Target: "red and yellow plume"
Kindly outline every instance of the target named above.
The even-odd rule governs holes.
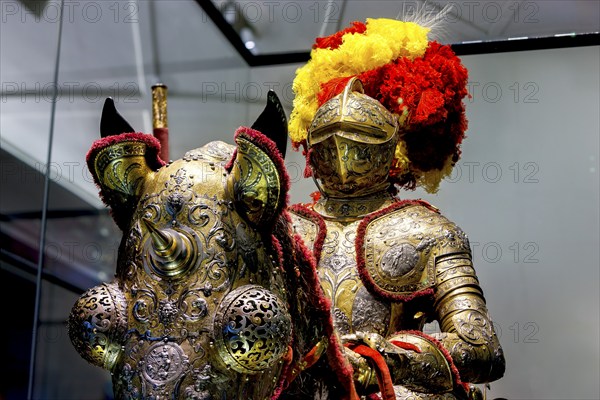
[[[430,29],[413,22],[405,22],[387,19],[367,19],[366,24],[355,22],[348,28],[324,38],[318,38],[311,52],[311,60],[297,71],[293,87],[296,96],[289,123],[289,134],[295,148],[306,143],[308,128],[319,106],[342,91],[350,78],[357,77],[362,81],[367,95],[378,100],[390,111],[399,115],[402,126],[401,135],[390,176],[392,183],[412,189],[419,185],[429,192],[436,192],[442,178],[450,174],[453,166],[460,156],[460,144],[467,126],[462,99],[467,95],[467,71],[451,48],[427,39]]]

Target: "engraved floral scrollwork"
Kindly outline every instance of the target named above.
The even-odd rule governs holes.
[[[352,322],[354,331],[376,332],[384,335],[390,322],[391,313],[391,309],[390,305],[377,299],[363,286],[358,290],[352,306]]]
[[[234,370],[242,373],[255,374],[273,365],[284,353],[287,348],[291,335],[291,319],[284,303],[271,292],[259,286],[251,285],[245,285],[231,292],[222,301],[215,317],[215,334],[219,353],[225,363]]]
[[[206,316],[208,312],[208,303],[199,293],[201,289],[196,289],[194,290],[188,290],[181,295],[179,302],[179,308],[182,310],[182,314],[185,319],[189,321],[196,321]],[[208,291],[209,295],[212,290],[212,288],[209,292],[208,289],[204,291],[205,296]]]
[[[491,342],[492,334],[492,328],[488,318],[480,312],[476,310],[464,310],[455,314],[452,318],[452,320],[459,336],[468,343],[479,345]]]
[[[188,215],[188,219],[190,223],[199,227],[203,227],[207,225],[211,219],[211,209],[208,205],[204,204],[194,204],[189,208]]]
[[[225,163],[230,159],[235,147],[227,143],[220,141],[215,141],[207,144],[203,147],[186,152],[182,159],[188,162],[202,160],[210,162],[212,164],[218,164],[222,166]]]
[[[264,151],[244,137],[238,137],[236,141],[238,145],[238,154],[228,181],[228,190],[233,196],[236,208],[243,215],[255,226],[265,223],[271,219],[280,203],[281,197],[280,177],[274,163]]]
[[[92,364],[107,368],[112,366],[121,351],[121,343],[127,324],[127,320],[125,312],[126,302],[116,283],[111,283],[98,286],[89,290],[83,294],[73,308],[69,320],[68,327],[69,335],[73,344],[82,356]]]
[[[132,142],[126,141],[101,150],[95,160],[95,166],[96,172],[102,181],[102,185],[126,195],[133,195],[137,193],[148,170],[144,156],[146,151],[146,145],[142,143]]]
[[[365,265],[374,281],[380,288],[395,293],[409,293],[425,289],[431,285],[435,276],[433,264],[428,262],[433,241],[425,238],[429,236],[428,226],[415,222],[431,211],[415,207],[406,207],[390,213],[383,217],[375,219],[368,224],[364,248],[365,256]]]
[[[351,332],[350,320],[346,314],[339,308],[335,307],[333,310],[333,315],[334,323],[336,328],[341,334],[345,334]]]
[[[148,323],[153,315],[158,305],[157,302],[156,295],[150,290],[143,289],[138,291],[134,291],[134,294],[137,298],[133,306],[132,313],[135,319],[143,323]]]
[[[324,268],[326,268],[330,269],[334,272],[338,272],[347,267],[349,262],[347,256],[341,255],[338,254],[325,259],[324,262]]]
[[[464,232],[458,227],[452,224],[451,225],[442,227],[438,233],[440,246],[444,248],[448,247],[454,249],[459,249],[470,253],[470,246],[468,238]]]
[[[180,167],[175,173],[170,175],[170,180],[165,183],[165,188],[160,195],[162,202],[165,206],[167,212],[174,220],[183,208],[185,204],[191,200],[193,196],[193,192],[192,189],[194,185],[192,175],[188,176],[186,169]]]
[[[143,218],[144,218],[153,222],[156,223],[162,219],[163,213],[161,208],[158,204],[154,203],[149,203],[144,207],[143,212]]]
[[[234,147],[221,143],[189,152],[184,160],[173,161],[163,167],[153,164],[149,168],[144,161],[155,158],[144,143],[138,154],[121,161],[126,152],[135,148],[116,145],[105,153],[102,178],[103,190],[110,184],[110,194],[119,200],[109,202],[115,213],[122,213],[120,226],[124,233],[118,253],[117,278],[123,294],[115,284],[100,286],[85,294],[73,310],[70,327],[74,337],[73,342],[84,358],[111,371],[115,398],[129,400],[151,400],[178,399],[213,400],[224,398],[268,398],[274,389],[282,367],[276,363],[288,348],[291,331],[291,323],[285,300],[284,274],[273,274],[271,247],[263,245],[262,237],[241,214],[227,185],[230,174],[223,166],[232,158]],[[216,334],[214,322],[215,312],[228,292],[250,280],[265,291],[260,296],[246,295],[245,309],[238,308],[242,315],[249,315],[243,323],[250,333],[243,349],[233,338],[228,349],[237,355],[243,354],[242,365],[257,368],[250,372],[245,368],[243,374],[258,373],[242,392],[237,386],[240,376],[235,369],[226,367],[215,350]],[[258,173],[258,182],[268,181],[266,194],[269,199],[279,199],[281,187],[273,162],[256,148],[252,148],[261,158],[257,164],[248,153],[244,162],[252,163],[253,173]],[[239,277],[242,268],[255,273]],[[270,219],[275,215],[274,208],[264,215]],[[231,301],[246,293],[236,292]],[[234,324],[239,321],[232,319],[226,322]]]
[[[318,184],[321,189],[335,198],[351,192],[369,191],[365,188],[375,185],[382,185],[388,175],[393,152],[387,151],[395,146],[395,142],[391,141],[378,145],[372,145],[361,143],[356,143],[351,140],[334,135],[312,146],[312,150],[310,162]],[[351,210],[340,209],[341,213],[340,217],[351,214]]]

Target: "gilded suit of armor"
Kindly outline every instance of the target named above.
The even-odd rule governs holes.
[[[152,136],[139,133],[108,134],[94,144],[88,155],[88,164],[105,202],[111,207],[115,221],[123,231],[115,280],[90,289],[74,304],[69,321],[69,334],[74,346],[84,359],[111,372],[115,396],[119,399],[252,400],[275,400],[282,389],[284,373],[308,351],[305,347],[327,335],[325,324],[311,322],[311,317],[322,322],[325,311],[315,301],[294,296],[320,290],[317,278],[300,280],[293,269],[300,265],[284,208],[288,182],[277,144],[257,130],[243,127],[236,132],[235,146],[216,141],[186,153],[181,159],[165,164],[158,156],[159,144]],[[102,123],[118,133],[132,130],[107,102]],[[271,93],[269,106],[253,126],[265,128],[264,120],[273,128],[272,110],[282,109]]]
[[[353,79],[342,94],[335,97],[319,108],[308,133],[309,160],[321,197],[316,203],[307,206],[297,205],[292,208],[293,227],[313,249],[318,265],[318,273],[324,292],[330,300],[335,329],[347,345],[346,354],[353,366],[356,389],[359,395],[364,396],[381,390],[381,366],[353,351],[351,344],[362,344],[376,350],[382,357],[388,369],[396,399],[455,399],[478,395],[476,389],[466,383],[491,382],[504,374],[504,360],[502,350],[493,328],[474,267],[467,237],[462,230],[429,204],[421,201],[400,201],[390,193],[387,175],[399,134],[397,118],[376,101],[363,94],[360,82]],[[298,398],[334,399],[339,397],[339,389],[327,379],[327,368],[318,366],[307,372],[296,394]],[[424,324],[436,320],[442,332],[429,335],[423,333]]]

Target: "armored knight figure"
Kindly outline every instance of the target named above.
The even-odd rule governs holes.
[[[390,63],[362,71],[355,68],[361,62],[350,57],[336,65],[338,75],[346,64],[348,74],[341,79],[331,75],[323,78],[313,75],[314,100],[321,103],[313,114],[299,109],[310,105],[310,90],[302,79],[319,67],[319,54],[330,51],[329,62],[334,64],[335,52],[348,51],[342,47],[382,27],[370,19],[366,26],[360,24],[317,42],[308,65],[297,72],[295,90],[300,98],[292,114],[290,133],[295,144],[305,146],[308,172],[312,175],[319,190],[314,203],[291,206],[293,228],[313,250],[322,287],[330,301],[335,330],[345,344],[345,354],[354,371],[354,388],[342,387],[329,378],[329,368],[323,361],[302,373],[288,393],[289,398],[328,399],[357,396],[361,398],[379,393],[383,399],[456,399],[479,398],[481,392],[472,383],[487,383],[503,376],[505,365],[503,353],[488,313],[485,300],[473,264],[468,239],[462,230],[430,204],[419,200],[399,200],[396,186],[411,188],[441,178],[440,171],[458,160],[460,140],[466,126],[461,99],[465,96],[466,71],[447,47],[425,41],[421,53],[404,52]],[[439,87],[453,93],[450,98],[440,99],[446,115],[433,121],[435,110],[419,123],[419,107],[436,106],[436,81],[432,78],[416,88],[411,80],[419,80],[420,65],[436,57],[447,64],[438,76]],[[438,321],[440,333],[424,334],[424,324]],[[456,133],[452,146],[443,146],[444,136]],[[448,63],[454,63],[455,83],[451,83]],[[421,33],[419,25],[396,27]],[[403,64],[410,73],[394,75]],[[303,138],[297,127],[307,130]],[[341,86],[343,92],[331,97]],[[306,126],[306,118],[311,115],[310,125]]]

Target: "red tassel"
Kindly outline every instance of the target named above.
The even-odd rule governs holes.
[[[311,193],[310,196],[312,200],[312,204],[314,205],[321,197],[321,192],[317,191],[315,191]]]
[[[310,159],[313,149],[308,149],[308,151],[305,151],[304,154],[306,159],[306,163],[304,171],[304,178],[309,178],[313,176],[313,172],[311,167],[310,164]]]

